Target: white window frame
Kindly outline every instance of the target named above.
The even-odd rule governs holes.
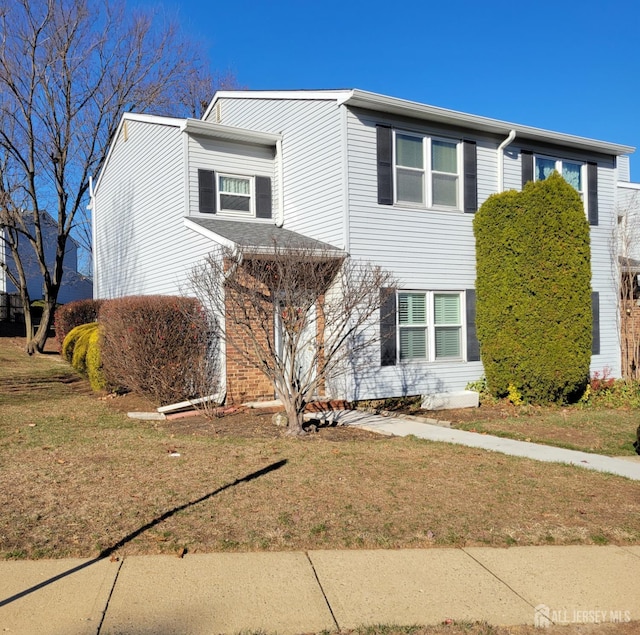
[[[392,143],[393,180],[394,200],[395,205],[407,207],[435,209],[451,211],[461,211],[463,207],[463,168],[462,143],[460,139],[428,135],[400,129],[394,129]],[[456,158],[457,170],[455,174],[456,182],[456,196],[457,200],[455,205],[434,205],[433,200],[433,174],[453,175],[451,173],[434,171],[432,167],[432,141],[439,141],[450,144],[456,144]],[[398,170],[422,172],[423,189],[424,199],[422,203],[406,201],[399,198],[398,185]],[[397,163],[397,135],[416,138],[422,141],[422,169],[402,166]]]
[[[540,154],[534,154],[534,181],[538,181],[537,174],[537,163],[539,159],[555,162],[555,170],[563,177],[563,167],[564,163],[567,163],[580,166],[580,172],[581,190],[576,190],[579,194],[584,204],[585,210],[587,212],[587,198],[586,194],[587,186],[587,164],[583,161],[557,157]]]
[[[247,175],[216,172],[216,185],[217,209],[219,214],[243,217],[251,216],[255,217],[255,177]],[[221,181],[224,177],[228,178],[239,179],[249,182],[249,195],[226,192],[222,192]],[[222,195],[245,197],[249,199],[249,211],[225,209],[222,205]]]
[[[400,289],[396,293],[396,304],[397,308],[396,315],[396,361],[401,364],[430,363],[440,363],[461,362],[466,360],[466,307],[465,300],[466,296],[464,291],[446,290]],[[400,325],[400,296],[404,294],[423,294],[426,298],[426,323],[415,325]],[[422,358],[401,358],[401,339],[400,335],[401,329],[424,328],[426,332],[426,356]],[[450,295],[459,297],[460,323],[455,325],[435,325],[435,295]],[[436,331],[437,327],[455,327],[459,329],[460,337],[460,356],[436,357]]]

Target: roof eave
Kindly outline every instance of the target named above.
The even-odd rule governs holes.
[[[273,146],[282,139],[282,135],[278,134],[256,131],[213,123],[196,119],[190,118],[183,120],[182,130],[190,134],[195,134],[208,137],[225,139],[255,144]]]
[[[461,126],[474,130],[499,135],[508,135],[511,130],[515,130],[518,138],[576,148],[616,156],[630,154],[635,151],[635,147],[607,142],[561,133],[460,112],[360,90],[353,90],[341,103],[350,106],[408,117],[428,120],[449,125]]]

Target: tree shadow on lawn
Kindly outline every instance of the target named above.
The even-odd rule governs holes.
[[[285,466],[288,460],[283,459],[225,485],[197,499],[188,502],[167,511],[129,534],[114,544],[104,549],[94,558],[84,563],[0,601],[0,607],[4,606],[43,588],[68,576],[84,569],[110,556],[118,549],[122,547],[143,533],[179,512],[205,501],[221,493],[242,483],[249,482]]]

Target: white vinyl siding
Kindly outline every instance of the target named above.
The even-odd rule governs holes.
[[[271,178],[273,209],[276,209],[276,189],[275,150],[273,146],[256,145],[211,138],[195,135],[188,135],[188,157],[189,173],[188,177],[189,199],[188,215],[199,215],[198,170],[211,170],[216,172],[216,209],[221,216],[244,217],[255,215],[255,176],[265,176]],[[231,191],[239,188],[245,191]],[[231,189],[223,191],[225,187]]]
[[[184,290],[190,270],[212,247],[212,242],[184,226],[185,200],[185,162],[183,136],[178,127],[137,121],[127,121],[127,135],[121,133],[112,149],[107,170],[99,182],[95,195],[95,235],[96,267],[94,273],[96,297],[109,298],[140,294],[179,294]]]
[[[284,227],[341,248],[345,248],[345,228],[343,147],[341,133],[341,113],[334,101],[223,98],[219,102],[220,123],[249,129],[283,134],[282,140]],[[211,121],[215,121],[216,113],[215,107],[210,114]],[[274,200],[278,199],[274,190]]]

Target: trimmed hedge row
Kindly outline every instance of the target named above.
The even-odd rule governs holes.
[[[197,299],[175,296],[133,296],[107,301],[102,305],[99,315],[99,321],[102,327],[101,347],[103,370],[108,383],[119,386],[150,397],[155,403],[168,404],[194,397],[202,397],[197,388],[200,382],[198,374],[203,365],[202,360],[209,352],[209,326],[206,314]]]
[[[510,191],[491,196],[474,217],[477,267],[477,331],[489,390],[495,396],[519,395],[527,401],[535,403],[572,401],[581,397],[588,382],[592,340],[590,234],[583,204],[578,193],[559,174],[555,173],[543,181],[528,183],[522,192]]]
[[[55,315],[54,323],[56,335],[56,340],[61,351],[65,339],[69,332],[74,328],[81,325],[96,322],[98,318],[99,309],[104,301],[102,300],[85,299],[68,303],[57,308]]]
[[[212,352],[212,330],[206,313],[196,299],[176,296],[133,296],[113,300],[73,302],[61,308],[59,335],[77,321],[81,323],[69,329],[62,341],[62,355],[79,372],[88,377],[93,388],[97,390],[107,388],[129,390],[147,396],[156,403],[167,404],[208,394],[216,380],[210,376],[203,377],[203,371],[212,367],[207,361]]]

